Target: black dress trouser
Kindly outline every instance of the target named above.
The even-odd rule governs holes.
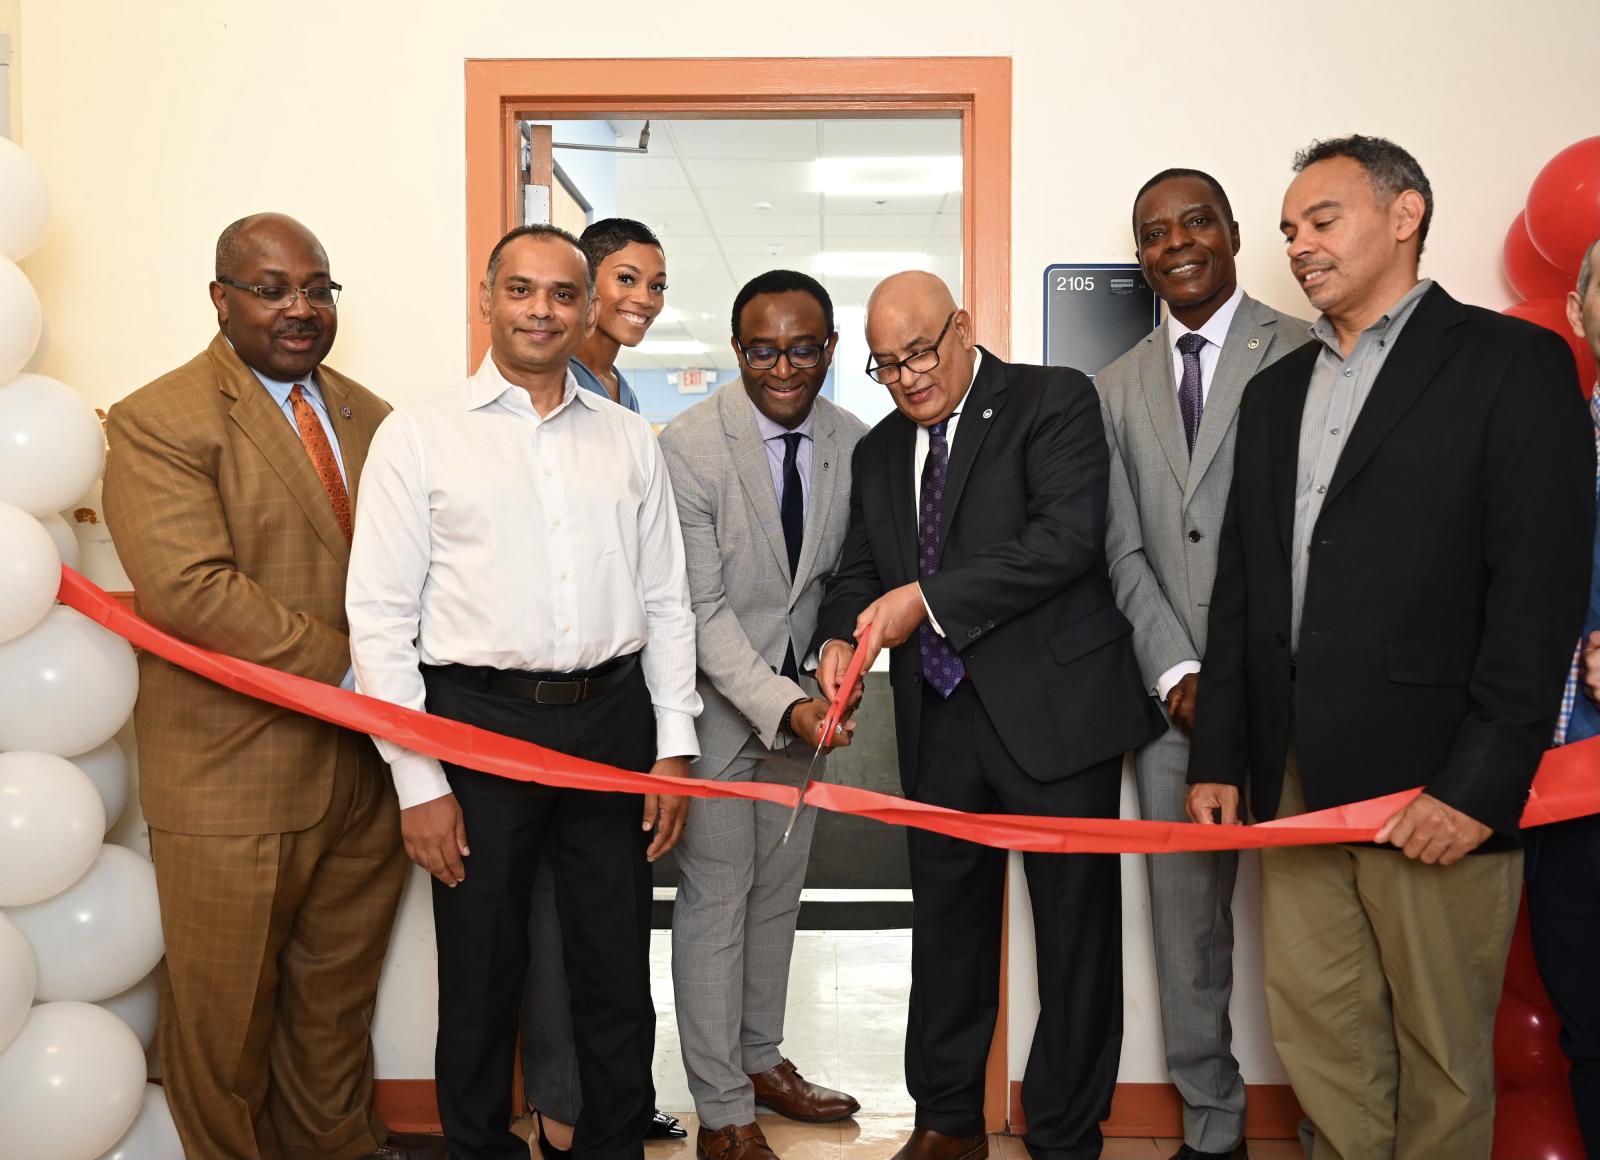
[[[1027,1119],[1026,1143],[1033,1160],[1077,1160],[1101,1155],[1100,1123],[1109,1113],[1123,1040],[1120,869],[1117,856],[1026,854],[1024,864],[1033,908],[1040,1010],[1021,1096]],[[907,833],[914,901],[911,995],[906,1048],[906,1075],[919,1126],[955,1135],[981,1134],[984,1071],[998,1009],[1001,933],[1007,852],[912,828]],[[1122,761],[1118,756],[1051,784],[1032,779],[1014,762],[969,681],[961,683],[946,702],[924,683],[916,780],[904,789],[912,800],[969,811],[1052,816],[1116,817],[1119,805]]]
[[[528,1145],[509,1131],[519,1008],[529,957],[530,900],[541,851],[548,848],[555,873],[558,909],[570,987],[583,1105],[572,1147],[577,1160],[641,1160],[644,1134],[655,1101],[651,1075],[655,1022],[649,979],[651,876],[644,854],[650,835],[641,830],[642,802],[638,795],[570,790],[514,781],[446,763],[445,771],[462,811],[470,855],[464,861],[466,878],[455,888],[432,882],[438,956],[439,1020],[435,1067],[441,1119],[452,1160],[527,1160]],[[628,770],[647,771],[656,759],[653,707],[640,669],[603,694],[572,705],[546,705],[486,688],[485,671],[456,665],[424,668],[428,712]]]
[[[1585,1149],[1590,1156],[1600,1157],[1600,986],[1595,985],[1595,966],[1600,960],[1600,816],[1589,816],[1537,828],[1531,835],[1533,846],[1529,853],[1528,905],[1532,939],[1538,968],[1561,1021],[1560,1045],[1572,1064],[1569,1081]]]

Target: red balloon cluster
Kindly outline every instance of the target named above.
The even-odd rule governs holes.
[[[1496,1160],[1585,1160],[1586,1154],[1577,1123],[1568,1084],[1569,1063],[1559,1048],[1559,1023],[1537,968],[1531,942],[1527,904],[1524,896],[1507,965],[1503,996],[1495,1020],[1493,1044],[1498,1083],[1492,1157]]]
[[[1566,315],[1566,295],[1574,289],[1584,251],[1600,236],[1600,136],[1583,139],[1556,154],[1541,170],[1530,187],[1525,210],[1514,219],[1504,241],[1503,258],[1508,281],[1524,300],[1502,312],[1541,325],[1564,337],[1572,348],[1582,386],[1587,396],[1596,380],[1597,365],[1585,341],[1573,332]]]

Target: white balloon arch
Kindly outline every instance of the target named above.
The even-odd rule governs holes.
[[[95,411],[68,386],[39,373],[46,330],[39,298],[18,264],[46,238],[50,198],[40,169],[18,145],[0,136],[0,436],[0,1142],[0,1150],[32,1160],[185,1160],[162,1090],[146,1083],[157,986],[151,973],[164,953],[154,872],[145,853],[107,842],[107,829],[140,846],[127,755],[113,738],[129,719],[137,691],[137,666],[128,643],[54,600],[62,566],[80,562],[75,514],[99,508],[96,489],[106,453]]]

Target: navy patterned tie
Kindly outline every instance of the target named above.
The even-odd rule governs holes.
[[[1182,357],[1183,372],[1179,392],[1179,402],[1188,448],[1191,455],[1200,423],[1203,407],[1203,400],[1199,352],[1207,340],[1197,333],[1191,332],[1180,337],[1176,344]]]
[[[948,469],[948,447],[946,439],[947,418],[928,427],[928,450],[921,476],[918,532],[919,576],[926,577],[937,573],[941,560],[940,529]],[[950,697],[965,675],[964,664],[945,639],[936,632],[928,621],[924,620],[919,629],[919,638],[922,672],[930,684],[945,698]]]

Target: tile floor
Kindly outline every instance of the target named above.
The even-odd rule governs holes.
[[[888,1160],[913,1129],[913,1106],[904,1086],[902,1055],[910,977],[910,931],[896,931],[798,932],[791,971],[784,1050],[808,1079],[850,1092],[863,1104],[863,1112],[852,1120],[826,1125],[804,1125],[763,1113],[758,1118],[769,1144],[785,1160]],[[670,935],[657,930],[652,945],[652,985],[658,1012],[655,1076],[658,1107],[681,1118],[690,1134],[687,1140],[647,1144],[647,1160],[694,1160],[696,1121],[681,1063],[670,964]],[[1166,1160],[1179,1147],[1181,1140],[1107,1139],[1102,1160]],[[1296,1141],[1253,1141],[1248,1149],[1251,1160],[1303,1160]],[[990,1160],[1029,1160],[1021,1139],[997,1134],[991,1138]]]

